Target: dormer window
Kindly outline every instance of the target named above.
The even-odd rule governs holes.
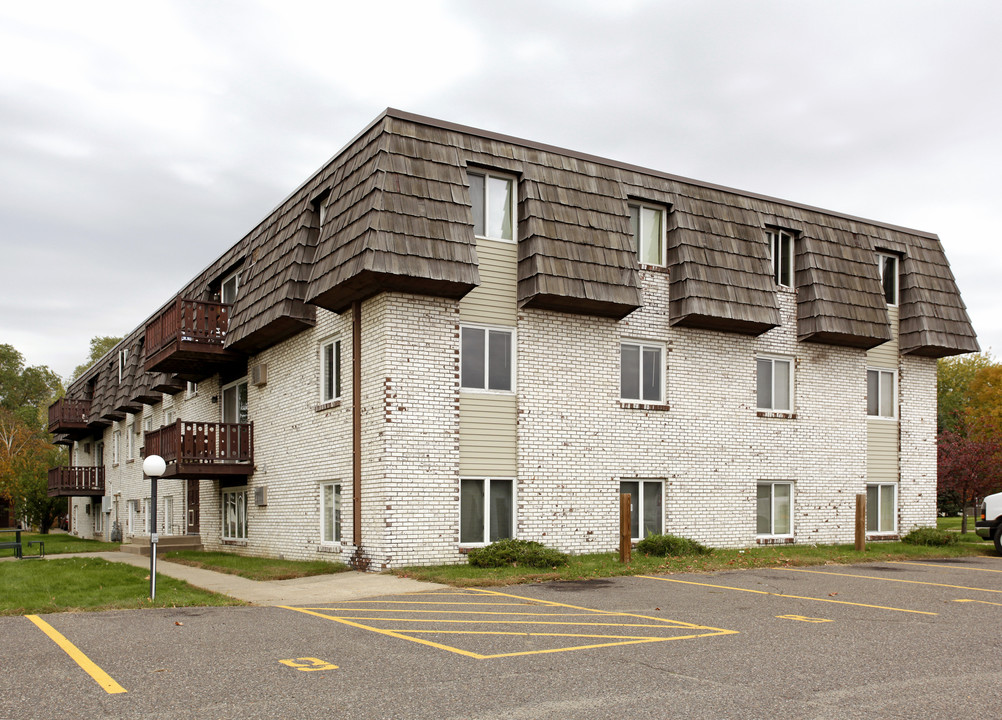
[[[220,293],[221,302],[225,304],[232,304],[236,299],[239,287],[239,273],[235,272],[228,276],[221,282]]]
[[[475,236],[490,239],[512,241],[514,237],[514,182],[512,178],[483,171],[470,170],[468,176],[473,216]]]
[[[878,259],[881,279],[885,300],[889,306],[896,306],[898,302],[899,284],[898,257],[893,255],[879,254]]]
[[[767,228],[766,232],[770,245],[770,256],[773,268],[773,276],[776,284],[785,287],[792,287],[793,271],[793,234],[789,231],[777,228]]]
[[[665,266],[665,235],[664,208],[638,203],[629,205],[632,235],[639,262],[644,265]]]
[[[128,358],[128,348],[119,349],[118,358],[118,378],[119,382],[122,382],[125,373],[125,369]]]

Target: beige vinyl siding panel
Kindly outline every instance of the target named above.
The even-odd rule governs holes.
[[[516,400],[515,395],[483,393],[460,393],[459,443],[460,447],[460,474],[464,476],[515,476],[517,472],[516,429]]]
[[[890,323],[892,339],[867,351],[867,366],[877,368],[898,369],[899,359],[898,307],[887,307]]]
[[[899,478],[898,455],[898,443],[899,423],[891,420],[867,420],[867,482],[897,482]]]
[[[460,302],[460,317],[463,322],[469,322],[510,326],[514,327],[516,323],[517,285],[517,244],[483,239],[477,239],[477,252],[480,276],[480,285],[468,293]]]

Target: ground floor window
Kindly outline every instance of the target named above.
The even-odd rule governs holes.
[[[663,534],[663,482],[659,480],[631,480],[620,482],[620,494],[628,494],[632,497],[630,501],[631,517],[631,539],[640,540],[651,534]]]
[[[222,536],[224,540],[247,540],[247,490],[235,490],[222,492]]]
[[[483,544],[513,537],[514,517],[514,480],[505,478],[462,478],[460,482],[460,544]]]
[[[792,535],[792,483],[784,482],[758,483],[757,492],[757,535]]]
[[[104,514],[100,502],[94,504],[95,526],[95,533],[104,533]]]
[[[326,483],[321,486],[321,541],[325,544],[333,544],[341,541],[342,526],[341,521],[341,483]]]
[[[868,484],[866,488],[866,533],[895,533],[896,503],[896,486],[892,484]]]

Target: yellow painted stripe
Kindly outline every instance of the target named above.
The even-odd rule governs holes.
[[[891,564],[901,564],[940,568],[973,571],[991,572],[1002,573],[1002,569],[967,567],[956,565],[925,563],[910,561],[886,561]]]
[[[65,637],[46,622],[36,615],[24,615],[39,628],[63,650],[109,694],[127,693],[128,692],[92,661]]]
[[[690,625],[681,623],[668,625],[664,624],[618,623],[597,623],[535,620],[514,620],[510,621],[502,620],[470,619],[421,618],[377,617],[330,615],[339,619],[390,622],[460,624],[476,624],[481,625],[492,624],[515,625],[551,625],[574,626],[613,627],[664,628],[678,628],[693,629]]]
[[[690,585],[732,590],[770,596],[824,602],[877,609],[935,616],[939,613],[874,605],[822,598],[818,598],[785,594],[735,587],[718,585],[651,576],[636,576],[642,578]]]
[[[1002,603],[996,603],[987,601],[971,599],[957,599],[953,602],[966,603],[971,603],[986,604],[996,606],[1002,606]]]
[[[593,616],[616,616],[620,614],[599,611],[595,613],[579,612],[572,613],[550,612],[539,612],[535,613],[523,612],[500,611],[496,612],[488,611],[453,610],[404,609],[398,608],[366,608],[318,607],[316,608],[299,608],[330,612],[361,612],[426,614],[449,615],[463,614],[510,616],[574,617]],[[486,602],[481,605],[488,605]]]
[[[478,631],[456,630],[427,630],[405,629],[401,628],[396,631],[410,635],[419,634],[475,635],[531,637],[552,637],[604,639],[629,640],[664,640],[673,639],[672,637],[650,636],[616,635],[580,633],[546,633],[534,632],[530,633],[513,631]]]
[[[830,575],[849,578],[855,578],[923,585],[929,586],[997,593],[1002,593],[1002,590],[971,587],[921,581],[908,580],[897,578],[891,578],[876,576],[859,575],[855,574],[808,570],[796,568],[778,568],[786,571],[795,572]]]
[[[484,656],[484,659],[491,659],[541,654],[547,654],[619,646],[659,642],[664,642],[676,640],[689,639],[711,636],[715,634],[702,634],[698,635],[678,636],[663,638],[650,638],[638,640],[612,642],[552,649],[503,653]]]

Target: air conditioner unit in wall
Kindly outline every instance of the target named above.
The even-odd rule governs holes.
[[[101,511],[104,513],[110,513],[112,510],[112,498],[109,496],[102,496],[101,501]]]
[[[258,506],[267,506],[267,486],[255,488],[254,494],[255,504]]]
[[[251,368],[251,384],[259,387],[267,384],[268,376],[268,366],[264,362]]]

